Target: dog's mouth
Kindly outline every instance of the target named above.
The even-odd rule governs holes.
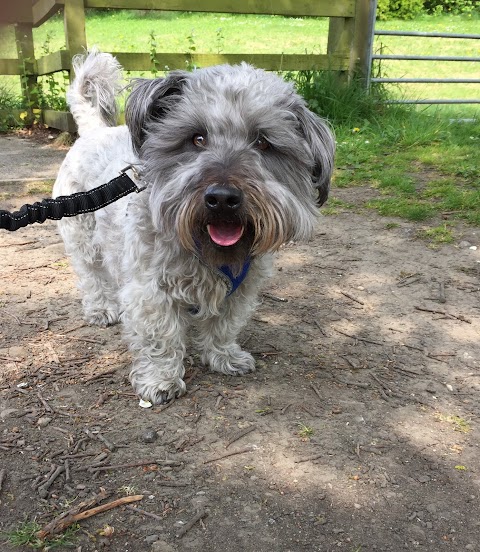
[[[212,241],[217,245],[223,247],[229,247],[238,243],[241,239],[244,233],[244,226],[237,222],[212,222],[207,225],[207,231]]]

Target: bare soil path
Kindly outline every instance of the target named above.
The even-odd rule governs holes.
[[[166,406],[141,410],[127,380],[129,356],[121,340],[119,326],[103,329],[83,325],[75,279],[53,222],[12,233],[0,232],[0,532],[17,528],[27,516],[43,526],[63,512],[105,490],[104,503],[130,495],[143,495],[142,499],[81,520],[75,548],[79,551],[146,552],[270,552],[444,550],[480,550],[480,343],[480,233],[467,228],[461,242],[435,249],[415,238],[416,226],[405,222],[387,230],[386,220],[362,210],[322,218],[315,240],[307,245],[289,245],[279,254],[275,274],[252,321],[243,333],[242,343],[259,361],[256,374],[234,379],[206,371],[192,350],[187,365],[188,395]],[[39,199],[31,195],[26,198],[17,183],[16,193],[4,185],[2,207],[12,208]],[[50,161],[51,146],[38,145],[26,148]],[[3,179],[31,178],[10,176],[11,168],[0,155]],[[16,551],[0,535],[1,552]],[[62,151],[51,155],[52,166],[61,160]],[[0,137],[0,152],[4,151],[5,137]]]

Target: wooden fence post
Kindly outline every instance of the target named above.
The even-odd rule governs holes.
[[[334,18],[330,17],[329,22],[328,40],[327,49],[327,54],[340,54],[349,55],[353,46],[354,36],[354,19],[352,18],[336,17]],[[350,58],[350,64],[348,70],[339,72],[339,77],[341,81],[349,81],[353,75],[354,67],[352,62],[352,58]]]
[[[355,30],[355,38],[352,50],[352,55],[355,56],[355,63],[358,72],[364,81],[368,89],[370,79],[372,59],[372,51],[377,4],[377,0],[357,0],[356,5]]]
[[[64,25],[66,41],[66,46],[70,59],[75,55],[83,52],[87,46],[85,26],[85,17],[84,0],[65,0],[64,11]],[[70,81],[73,81],[73,74],[70,70]]]
[[[15,26],[15,39],[18,59],[20,67],[21,83],[22,95],[30,116],[32,115],[31,109],[37,107],[39,103],[37,81],[37,77],[35,74],[35,58],[32,29],[32,25],[27,23],[17,23]]]

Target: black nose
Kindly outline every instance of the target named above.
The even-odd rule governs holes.
[[[243,196],[242,190],[235,188],[216,185],[210,185],[207,189],[204,196],[205,205],[209,210],[216,211],[220,211],[224,210],[231,211],[238,210],[242,204]]]

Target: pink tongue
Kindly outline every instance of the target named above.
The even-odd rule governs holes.
[[[217,223],[215,224],[209,224],[207,227],[210,237],[215,244],[222,246],[230,246],[235,244],[239,241],[243,234],[243,225],[232,223]]]

